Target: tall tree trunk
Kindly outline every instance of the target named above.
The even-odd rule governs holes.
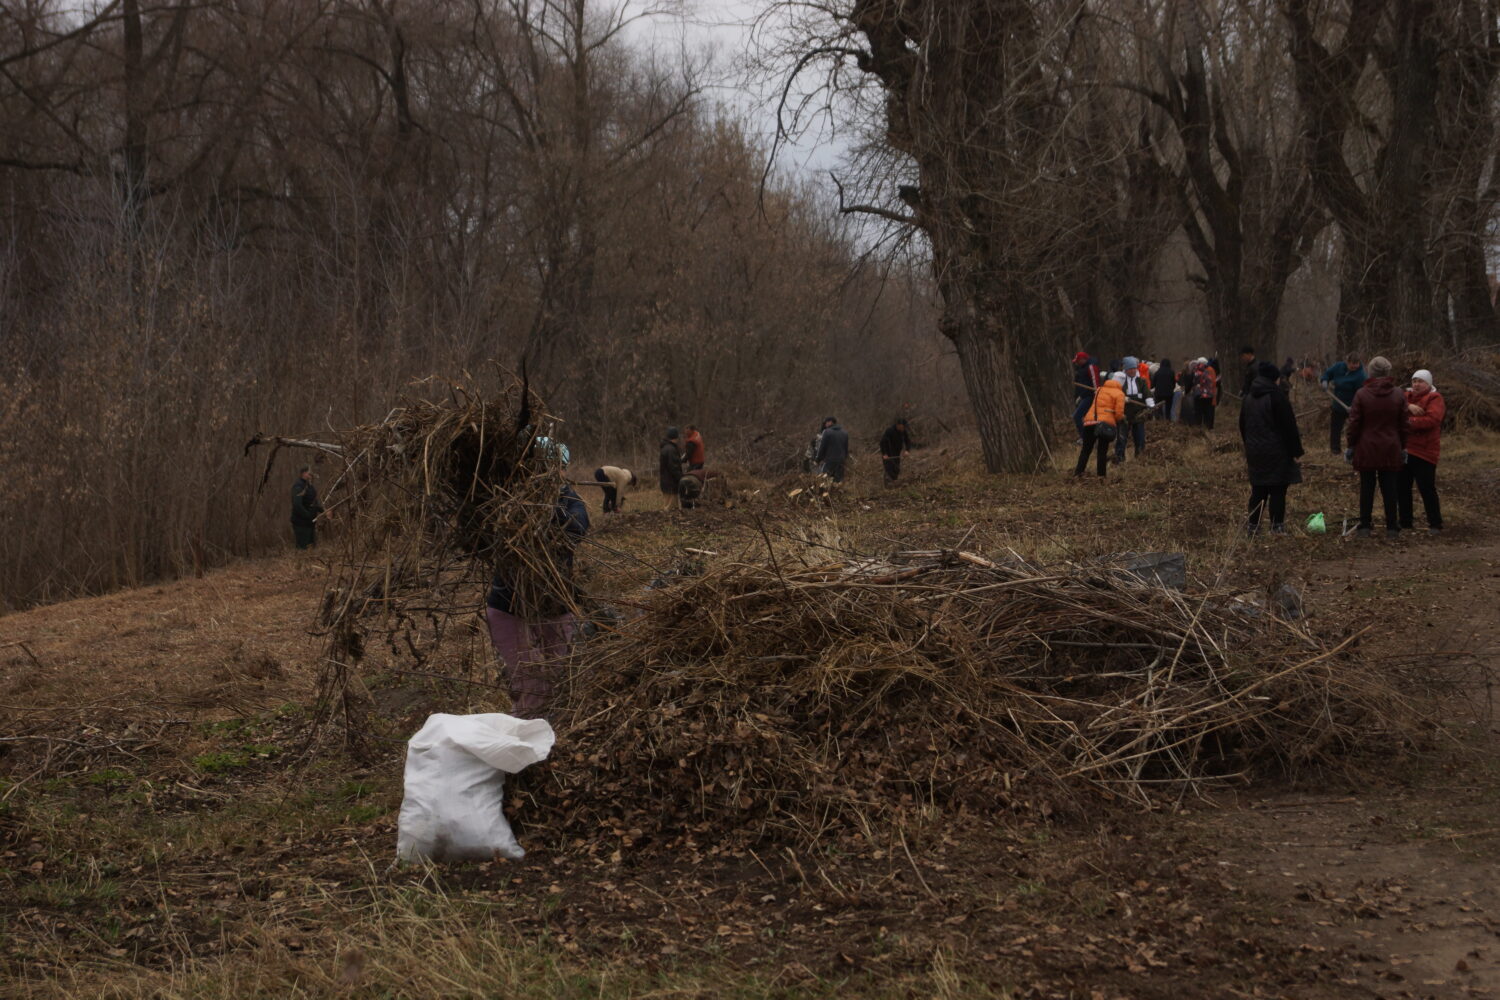
[[[1021,374],[1025,366],[1019,363],[1015,332],[1004,329],[994,316],[971,302],[947,300],[951,292],[946,291],[941,330],[955,345],[967,392],[978,425],[986,468],[992,472],[1035,472],[1039,448],[1044,448],[1044,431],[1029,413],[1026,380]]]

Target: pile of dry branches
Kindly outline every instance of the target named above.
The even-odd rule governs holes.
[[[809,841],[836,826],[866,833],[930,806],[981,813],[1077,803],[1086,789],[1147,804],[1193,791],[1206,782],[1337,761],[1359,751],[1401,744],[1412,719],[1399,696],[1349,654],[1355,638],[1328,647],[1297,625],[1240,604],[1186,596],[1112,570],[999,564],[968,553],[910,553],[892,560],[834,564],[792,571],[756,565],[730,565],[651,597],[648,611],[583,651],[553,719],[559,731],[558,754],[516,791],[525,821],[594,841],[601,828],[633,842],[675,843],[692,838]]]
[[[446,626],[453,618],[470,617],[483,601],[485,586],[496,564],[513,567],[517,602],[545,617],[573,609],[576,597],[559,558],[567,543],[554,515],[562,483],[560,453],[552,439],[554,420],[545,413],[524,380],[502,373],[497,386],[427,380],[417,384],[381,422],[341,432],[331,441],[257,437],[251,444],[312,448],[331,456],[337,467],[324,496],[325,507],[340,527],[320,619],[329,637],[322,706],[325,710],[344,699],[351,671],[371,638],[382,639],[420,665],[441,641]]]

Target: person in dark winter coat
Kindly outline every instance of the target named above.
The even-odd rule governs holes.
[[[1439,496],[1436,487],[1436,474],[1440,451],[1441,426],[1446,412],[1446,403],[1433,384],[1431,371],[1422,368],[1413,374],[1410,388],[1404,393],[1411,424],[1407,445],[1408,457],[1401,474],[1398,507],[1402,529],[1410,529],[1414,527],[1413,486],[1417,488],[1422,498],[1430,535],[1440,534],[1443,526]]]
[[[558,542],[552,554],[557,576],[535,577],[536,571],[516,561],[502,560],[495,569],[486,600],[486,619],[492,644],[503,665],[512,701],[511,715],[521,718],[543,717],[555,684],[555,662],[569,652],[573,636],[577,596],[573,586],[573,550],[590,529],[586,504],[569,485],[563,483],[552,515]]]
[[[1252,534],[1259,532],[1262,511],[1268,507],[1272,534],[1285,534],[1286,488],[1303,480],[1297,460],[1304,453],[1294,411],[1285,388],[1279,382],[1279,371],[1272,362],[1261,362],[1257,367],[1258,373],[1245,395],[1240,412],[1239,428],[1245,451],[1248,475],[1252,488],[1248,508],[1247,531]]]
[[[849,437],[847,431],[840,426],[834,417],[825,418],[825,429],[820,436],[817,451],[813,459],[819,466],[821,473],[827,475],[836,483],[842,483],[844,476],[844,469],[849,453]]]
[[[1242,398],[1248,395],[1255,379],[1259,376],[1259,366],[1253,346],[1247,345],[1241,347],[1239,356],[1243,372],[1240,394]]]
[[[900,474],[902,457],[909,451],[910,445],[909,427],[905,418],[898,418],[881,436],[879,446],[882,458],[885,485],[890,485],[896,482]]]
[[[1162,358],[1152,378],[1152,395],[1157,403],[1157,413],[1165,420],[1169,422],[1174,419],[1174,405],[1177,387],[1175,374],[1170,359]]]
[[[680,434],[677,427],[668,427],[661,445],[659,455],[659,486],[665,502],[664,506],[670,508],[678,499],[680,485],[684,470],[684,457],[680,445]]]
[[[296,548],[303,549],[316,546],[317,542],[316,518],[323,510],[314,481],[311,468],[305,466],[300,469],[292,487],[291,520]]]
[[[1078,351],[1073,358],[1073,382],[1075,393],[1075,405],[1073,419],[1081,441],[1084,435],[1084,416],[1092,405],[1096,392],[1100,385],[1100,369],[1098,363],[1086,351]]]
[[[1341,453],[1344,427],[1356,393],[1366,380],[1367,374],[1358,355],[1350,354],[1345,361],[1338,362],[1326,369],[1319,380],[1322,388],[1331,394],[1330,405],[1330,453],[1337,455]]]
[[[1372,532],[1373,500],[1377,485],[1382,496],[1387,538],[1399,537],[1398,500],[1399,476],[1404,467],[1411,420],[1405,396],[1395,387],[1391,374],[1391,363],[1383,357],[1375,357],[1368,363],[1369,380],[1355,393],[1348,417],[1346,430],[1349,447],[1345,454],[1360,475],[1360,501],[1358,537],[1369,537]]]

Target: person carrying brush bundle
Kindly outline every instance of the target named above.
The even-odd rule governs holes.
[[[503,556],[496,566],[486,600],[486,617],[490,639],[504,670],[512,702],[511,714],[519,718],[543,718],[555,684],[556,662],[569,653],[574,630],[577,595],[573,583],[574,548],[590,529],[589,517],[584,502],[568,483],[561,481],[545,534],[551,544],[533,560],[523,560],[515,551]],[[560,468],[567,468],[567,447],[539,438],[537,453]]]

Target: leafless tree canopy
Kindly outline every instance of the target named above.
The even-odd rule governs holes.
[[[1195,345],[1223,357],[1243,343],[1275,346],[1288,295],[1312,262],[1337,273],[1339,346],[1457,350],[1500,340],[1487,267],[1495,210],[1495,77],[1500,64],[1499,0],[765,0],[760,50],[782,86],[775,113],[788,133],[828,127],[853,141],[829,183],[790,175],[706,94],[715,68],[692,56],[661,57],[626,43],[632,19],[653,11],[599,0],[208,0],[111,0],[76,9],[62,0],[10,0],[0,13],[0,456],[7,474],[0,490],[0,596],[13,601],[142,580],[266,545],[280,527],[267,509],[245,506],[253,475],[234,466],[235,444],[258,429],[297,433],[372,421],[410,378],[525,363],[580,455],[618,460],[648,454],[663,423],[695,421],[771,460],[834,406],[868,439],[902,402],[949,400],[961,379],[992,471],[1037,470],[1068,395],[1065,358],[1081,346],[1105,358],[1155,348],[1168,281],[1190,281]]]

